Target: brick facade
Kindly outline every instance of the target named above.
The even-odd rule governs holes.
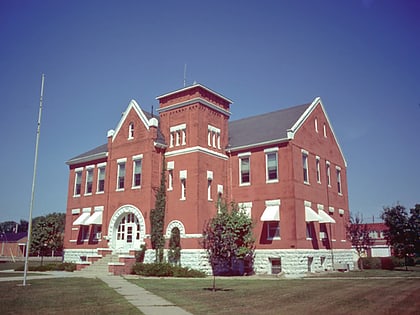
[[[256,272],[269,272],[272,258],[281,258],[281,265],[286,273],[327,269],[333,267],[335,250],[341,263],[352,264],[351,246],[346,240],[346,225],[349,216],[346,162],[320,99],[316,99],[311,103],[233,123],[229,122],[231,100],[199,83],[158,97],[159,107],[157,117],[143,111],[135,101],[131,101],[115,129],[108,132],[106,144],[67,161],[70,168],[65,237],[65,260],[77,261],[79,252],[108,248],[117,253],[127,253],[131,250],[138,250],[144,242],[150,250],[150,212],[153,208],[156,190],[160,183],[161,172],[164,167],[167,181],[165,227],[167,239],[173,227],[180,229],[182,253],[181,264],[202,269],[208,268],[200,243],[204,223],[216,214],[216,201],[220,198],[237,202],[249,212],[255,224],[254,232],[256,239]],[[322,261],[319,268],[311,269],[309,265],[313,259]],[[280,133],[275,128],[283,128]]]

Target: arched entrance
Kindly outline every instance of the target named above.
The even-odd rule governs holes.
[[[144,243],[145,233],[145,222],[142,213],[135,207],[131,205],[126,205],[121,207],[115,212],[110,221],[108,235],[110,238],[110,242],[109,246],[115,251],[121,253],[126,253],[133,249],[140,249],[140,245]]]

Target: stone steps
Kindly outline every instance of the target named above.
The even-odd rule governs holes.
[[[83,275],[89,274],[94,275],[110,275],[108,263],[113,262],[118,262],[119,259],[117,255],[107,255],[87,266],[81,270],[80,271],[76,271],[76,273],[80,273]]]

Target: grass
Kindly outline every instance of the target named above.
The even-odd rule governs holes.
[[[314,278],[308,279],[292,279],[224,278],[216,279],[217,292],[211,291],[212,279],[150,279],[144,278],[132,281],[138,285],[172,302],[196,315],[205,314],[259,314],[263,312],[267,314],[400,314],[417,314],[420,307],[420,279],[406,278],[390,278],[390,271],[381,271],[382,275],[386,274],[386,279],[361,279],[358,273],[344,273],[349,277],[356,277],[351,279],[332,278],[327,280]]]
[[[18,282],[0,282],[0,295],[1,299],[0,308],[0,314],[108,314],[141,314],[141,312],[115,291],[99,279],[72,278],[61,278],[38,280],[31,280],[29,285],[24,287],[20,286]]]

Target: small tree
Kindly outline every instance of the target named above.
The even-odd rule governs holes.
[[[370,248],[372,244],[372,239],[370,238],[369,231],[366,224],[363,224],[363,218],[359,213],[354,216],[350,216],[350,221],[346,228],[347,230],[347,236],[357,253],[358,257],[358,265],[359,269],[363,271],[363,263],[361,259],[362,254]]]
[[[405,262],[406,270],[409,262],[409,259],[415,255],[416,249],[415,247],[419,240],[418,211],[417,207],[411,211],[411,218],[407,213],[405,207],[398,204],[393,207],[384,207],[381,217],[384,221],[388,229],[385,233],[385,237],[389,245],[391,245],[393,249],[393,255],[399,258],[404,258]]]
[[[211,265],[213,277],[213,291],[215,291],[215,276],[221,274],[234,274],[234,268],[240,261],[249,260],[252,262],[254,255],[254,239],[252,233],[253,224],[251,218],[239,208],[235,203],[231,203],[229,212],[229,205],[224,202],[220,202],[217,206],[219,210],[215,217],[209,220],[206,224],[203,231],[203,246],[207,252],[210,265]]]
[[[65,224],[65,213],[52,213],[45,216],[41,216],[33,219],[33,225],[31,242],[30,247],[30,253],[40,255],[42,259],[45,255],[52,254],[55,252],[61,252],[63,248],[63,236]]]
[[[161,180],[160,185],[156,193],[155,208],[151,210],[150,216],[151,226],[151,240],[152,248],[155,249],[155,262],[159,263],[163,262],[163,251],[165,243],[165,239],[163,234],[165,213],[166,203],[166,193],[165,162],[164,158],[162,164]]]

